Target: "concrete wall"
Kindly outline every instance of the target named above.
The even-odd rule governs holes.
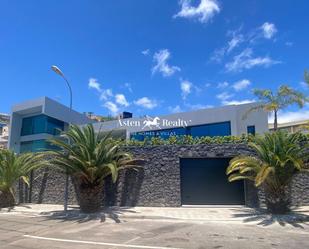
[[[223,144],[217,145],[213,144],[209,145],[204,145],[188,145],[184,146],[180,145],[151,146],[137,147],[129,147],[128,151],[138,158],[144,158],[146,161],[145,167],[137,172],[133,170],[122,171],[116,184],[112,184],[111,180],[107,179],[104,190],[105,198],[105,205],[130,206],[181,206],[180,177],[180,172],[179,159],[182,158],[233,157],[237,155],[249,155],[253,153],[245,144]],[[54,169],[43,169],[35,173],[32,191],[32,201],[40,203],[55,203],[59,204],[63,203],[65,176]],[[294,205],[309,205],[309,173],[300,173],[294,179],[291,187],[292,191],[292,201]],[[247,205],[256,207],[260,205],[259,196],[263,201],[263,194],[255,189],[250,182],[246,186],[246,203]],[[71,183],[69,198],[70,203],[77,203],[76,196],[73,185]],[[28,199],[23,188],[19,197],[22,202]]]

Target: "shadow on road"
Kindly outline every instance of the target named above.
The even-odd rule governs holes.
[[[307,212],[301,211],[303,212],[297,211],[292,211],[288,214],[284,215],[276,215],[268,213],[265,209],[239,209],[237,213],[237,214],[232,215],[236,218],[243,218],[243,222],[247,223],[250,222],[258,222],[258,225],[267,226],[277,223],[281,225],[281,226],[285,226],[288,224],[298,228],[305,228],[300,224],[303,224],[307,222],[309,222],[309,215],[305,214]]]
[[[102,211],[95,213],[93,213],[89,214],[80,212],[79,208],[71,208],[73,209],[66,211],[68,212],[63,211],[59,211],[43,212],[39,214],[42,215],[47,219],[54,220],[60,220],[64,222],[67,221],[75,221],[79,223],[82,223],[94,220],[99,220],[100,222],[104,222],[108,219],[112,220],[116,223],[121,223],[119,216],[124,214],[127,213],[136,213],[136,211],[131,210],[128,208],[122,207],[119,207],[115,208],[106,208],[102,209]]]

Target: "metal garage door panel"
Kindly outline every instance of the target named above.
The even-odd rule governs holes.
[[[243,181],[229,183],[225,172],[230,160],[229,158],[216,158],[198,159],[186,158],[180,160],[181,174],[181,184],[182,204],[185,205],[244,205],[244,185]]]

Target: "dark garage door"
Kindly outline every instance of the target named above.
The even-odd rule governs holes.
[[[244,182],[240,181],[229,183],[225,172],[230,159],[226,158],[217,158],[197,159],[188,158],[184,159],[180,159],[181,175],[181,185],[182,205],[237,205],[244,204]]]

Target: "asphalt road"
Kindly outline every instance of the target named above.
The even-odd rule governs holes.
[[[287,224],[256,225],[252,224],[221,222],[207,222],[172,220],[137,220],[132,219],[122,220],[104,220],[89,218],[74,217],[69,219],[24,215],[0,214],[0,249],[20,249],[24,248],[31,249],[41,248],[52,249],[57,248],[76,249],[85,248],[90,249],[94,248],[98,249],[137,248],[147,249],[190,248],[198,249],[207,248],[243,248],[247,249],[254,248],[287,248],[291,249],[304,248],[309,248],[309,226],[305,224],[298,224],[294,226]]]

